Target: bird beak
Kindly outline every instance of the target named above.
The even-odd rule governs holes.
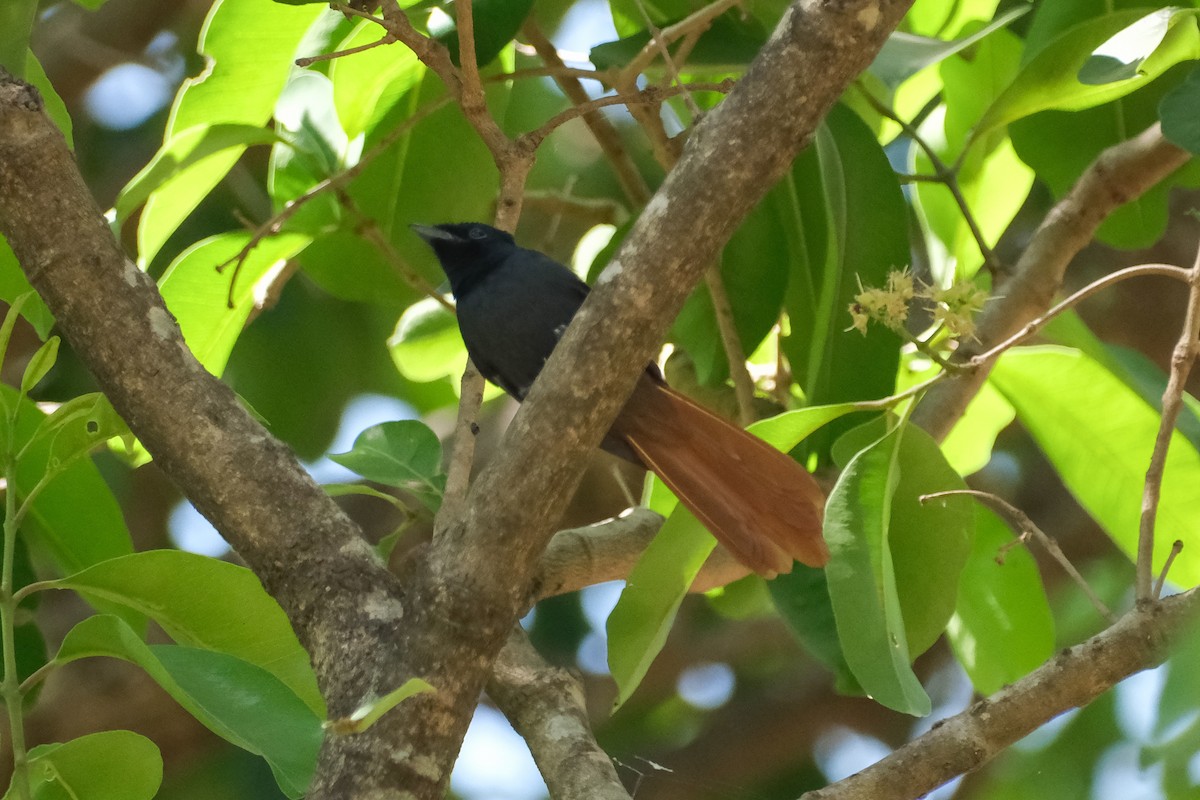
[[[432,244],[435,240],[452,241],[458,241],[458,237],[438,227],[419,224],[414,223],[409,226],[415,233],[428,243]]]

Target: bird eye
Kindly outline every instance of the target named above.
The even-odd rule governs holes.
[[[468,234],[469,238],[476,240],[481,240],[486,238],[487,234],[485,230],[481,228],[471,228]]]

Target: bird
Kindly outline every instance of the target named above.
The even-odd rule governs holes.
[[[669,387],[655,363],[649,364],[606,436],[603,447],[653,472],[740,563],[768,579],[791,571],[795,560],[812,567],[824,567],[830,555],[822,533],[824,494],[808,471],[790,457]],[[519,247],[511,234],[478,221],[410,226],[432,249],[448,279],[456,304],[457,321],[468,355],[483,376],[519,401],[523,400],[561,336],[590,291],[589,286],[565,266],[539,251]]]

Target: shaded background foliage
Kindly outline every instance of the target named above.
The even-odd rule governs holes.
[[[217,176],[190,214],[183,199],[174,213],[154,174],[127,186],[159,150],[167,124],[180,133],[189,121],[167,117],[176,87],[205,66],[194,50],[209,2],[110,0],[92,12],[70,3],[43,3],[31,46],[70,114],[75,151],[100,206],[117,208],[122,241],[172,298],[219,297],[229,280],[200,268],[233,257],[254,226],[379,142],[444,90],[399,46],[379,48],[293,76],[278,100],[210,119],[232,95],[219,93],[190,120],[226,126],[206,133],[211,159],[194,168]],[[238,299],[252,323],[237,336],[223,377],[307,461],[347,449],[365,420],[356,398],[382,396],[366,414],[420,415],[441,435],[450,431],[460,359],[450,318],[431,308],[364,231],[373,230],[430,284],[442,279],[406,223],[490,218],[497,174],[490,158],[455,107],[435,111],[362,172],[341,198],[321,198],[291,220],[288,231],[244,264]],[[928,182],[900,188],[889,170],[930,172],[935,164],[904,137],[880,151],[900,130],[851,92],[816,142],[731,241],[721,263],[742,345],[753,353],[785,310],[792,328],[780,343],[810,404],[878,398],[892,393],[899,359],[898,339],[886,331],[841,335],[857,282],[881,284],[888,268],[910,263],[926,279],[974,278],[987,286],[984,257],[943,187]],[[928,727],[868,700],[837,695],[827,673],[773,612],[761,582],[734,584],[711,598],[688,598],[640,688],[597,732],[639,797],[785,797],[842,776]],[[1103,148],[1126,139],[1157,119],[1160,101],[1195,66],[1182,56],[1145,88],[1101,105],[1071,111],[1009,103],[1010,118],[987,125],[1012,77],[1047,55],[1056,37],[1077,23],[1115,33],[1145,14],[1136,3],[1118,3],[1104,16],[1084,2],[1047,3],[906,80],[863,79],[924,134],[948,164],[963,155],[959,183],[1001,265],[1011,264],[1037,222]],[[1195,789],[1194,736],[1164,737],[1150,728],[1155,715],[1180,717],[1194,686],[1160,695],[1163,670],[1136,679],[1033,738],[957,788],[958,797],[1002,798],[1052,790],[1060,797],[1186,796]],[[162,751],[167,778],[159,797],[269,796],[278,789],[265,762],[214,737],[130,663],[90,659],[66,666],[48,682],[28,720],[32,741],[60,741],[116,727],[145,733]],[[968,484],[1006,495],[1056,538],[1111,607],[1127,607],[1133,568],[1060,479],[1072,469],[1043,459],[1046,440],[1009,423],[1014,405],[1025,422],[1046,411],[1030,387],[999,375],[976,434],[987,449],[989,420],[997,444],[971,467]],[[621,225],[634,213],[589,133],[576,121],[557,130],[538,154],[518,237],[568,262],[578,240],[598,223]],[[1116,363],[1113,393],[1140,381],[1156,397],[1183,311],[1183,293],[1166,280],[1142,279],[1102,293],[1079,308],[1086,328],[1063,321],[1046,338]],[[1192,263],[1199,225],[1187,212],[1196,204],[1196,162],[1112,217],[1067,274],[1075,288],[1126,263]],[[540,603],[529,629],[544,654],[584,670],[590,706],[601,720],[616,694],[603,657],[604,616],[615,590],[601,587]],[[181,498],[150,465],[133,471],[108,454],[96,459],[118,498],[137,551],[180,545],[186,524],[169,520]],[[537,2],[534,16],[556,42],[568,34],[595,45],[607,37],[586,35],[610,14],[619,39],[592,51],[597,67],[623,64],[648,38],[639,3]],[[671,339],[686,356],[670,365],[673,381],[731,407],[726,360],[703,287],[679,316]],[[685,80],[737,74],[763,40],[784,4],[766,1],[721,18],[688,59]],[[489,84],[489,106],[508,134],[527,131],[568,105],[548,80]],[[907,23],[911,31],[950,40],[970,35],[1018,3],[918,3]],[[973,687],[943,639],[917,660],[916,671],[932,698],[934,718],[965,707]],[[231,16],[208,43],[235,55],[288,33],[263,23],[285,19],[282,5],[225,2]],[[1040,564],[1054,618],[1054,646],[1068,645],[1101,628],[1102,621],[1052,564]],[[490,20],[479,1],[480,55],[494,73],[537,66],[535,56],[506,47],[523,15],[514,5]],[[323,29],[307,30],[320,6],[294,25],[299,54],[361,44],[379,36],[370,26],[335,18]],[[565,522],[581,525],[621,510],[624,495],[601,460]],[[41,602],[37,619],[52,652],[84,611],[75,595],[52,593]],[[66,348],[35,398],[64,401],[94,387]],[[987,581],[991,564],[977,555],[1009,539],[996,519],[981,512],[962,581]],[[396,529],[396,510],[367,497],[342,500],[376,541]],[[838,460],[834,440],[867,418],[846,416],[805,442],[803,452],[823,467]],[[651,187],[663,172],[625,115],[613,114],[623,140]],[[495,739],[466,752],[456,790],[473,796],[471,777],[497,769]],[[297,271],[253,311],[255,278],[288,256]],[[4,377],[16,376],[39,343],[22,325]],[[685,16],[695,4],[679,0],[648,5],[659,24]],[[512,409],[502,398],[489,405],[482,426],[492,436]],[[843,689],[853,684],[839,651],[828,659]],[[1050,651],[1047,640],[1020,655],[1031,669]],[[1193,417],[1180,425],[1194,449],[1200,424]],[[1011,664],[975,684],[1011,680]],[[495,731],[498,715],[485,709],[479,728]],[[594,273],[609,250],[577,265]],[[1039,388],[1064,379],[1053,369]],[[802,242],[791,222],[804,218]],[[1063,419],[1046,416],[1049,433]],[[687,119],[679,104],[668,118]]]

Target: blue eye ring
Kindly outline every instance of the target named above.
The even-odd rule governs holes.
[[[469,229],[468,234],[469,238],[475,240],[482,240],[487,238],[487,232],[482,228],[477,227]]]

